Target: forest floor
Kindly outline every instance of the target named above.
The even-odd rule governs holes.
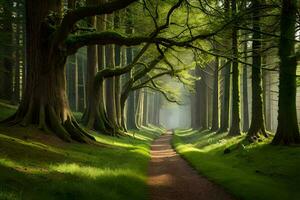
[[[150,200],[197,200],[201,199],[206,200],[226,200],[235,199],[220,187],[199,174],[188,165],[186,161],[181,158],[173,149],[171,145],[171,140],[172,136],[171,132],[167,132],[167,133],[161,136],[152,144],[151,151],[151,159],[148,172],[149,176],[148,183],[150,190]]]
[[[299,188],[300,180],[300,146],[292,146],[288,147],[282,146],[274,146],[270,144],[272,137],[263,141],[250,144],[246,141],[244,135],[235,137],[227,137],[227,133],[219,134],[214,132],[206,131],[178,130],[173,138],[172,143],[178,153],[182,155],[191,165],[195,169],[201,174],[205,176],[209,179],[223,187],[238,199],[251,200],[284,200],[282,199],[296,200],[300,200],[300,192]],[[230,149],[230,153],[224,154],[224,149]]]
[[[46,134],[33,127],[6,127],[2,125],[0,127],[0,199],[3,200],[30,200],[66,199],[74,200],[78,199],[82,200],[86,199],[125,200],[142,200],[147,199],[148,195],[147,180],[147,171],[150,158],[150,145],[154,138],[158,137],[161,130],[157,129],[146,129],[136,132],[132,132],[126,137],[116,138],[99,134],[92,133],[96,138],[98,144],[92,145],[73,143],[66,143],[62,142],[54,136]],[[15,111],[15,108],[10,106],[4,106],[1,102],[0,107],[0,120],[5,118]]]

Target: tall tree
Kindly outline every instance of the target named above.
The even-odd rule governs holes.
[[[212,125],[211,130],[213,131],[217,131],[219,128],[219,58],[217,57],[216,56],[215,61],[214,75],[213,91],[213,108],[212,121]]]
[[[229,135],[239,135],[240,133],[240,107],[239,100],[240,102],[239,89],[239,73],[238,52],[238,30],[236,26],[237,24],[237,19],[235,19],[235,22],[233,23],[232,32],[232,54],[233,58],[232,63],[232,102],[232,110],[231,125],[229,131]],[[232,18],[237,18],[237,5],[236,0],[232,0],[231,3],[231,8]]]
[[[243,132],[248,132],[249,128],[249,110],[248,103],[249,105],[248,98],[248,66],[247,64],[244,64],[242,73],[243,81]],[[247,51],[248,49],[247,45],[248,45],[247,41],[247,37],[245,37],[244,48],[244,59],[245,63],[247,63],[248,59],[247,60],[248,55]]]
[[[222,65],[222,67],[223,67],[221,76],[222,78],[222,89],[221,104],[220,123],[220,128],[218,131],[219,133],[226,132],[228,131],[229,123],[229,114],[230,94],[230,78],[231,72],[230,74],[231,68],[231,60],[227,59],[226,59]],[[226,18],[229,18],[230,14],[230,2],[229,0],[225,0],[224,3],[224,9]],[[231,46],[232,45],[228,42],[230,38],[226,38],[223,42],[225,45],[225,47],[230,48]],[[229,35],[229,31],[225,32],[225,36]]]
[[[108,119],[112,126],[114,130],[114,133],[118,128],[117,118],[116,101],[116,86],[115,77],[110,77],[105,80],[106,89],[106,96],[105,94],[106,100],[106,107]],[[106,68],[114,69],[115,67],[115,45],[111,44],[106,46]],[[107,16],[107,23],[108,29],[113,29],[114,27],[114,14],[112,14]]]
[[[62,0],[44,1],[38,1],[28,0],[26,3],[26,44],[27,58],[27,65],[28,73],[26,83],[26,87],[22,101],[16,113],[11,117],[6,120],[12,124],[20,123],[23,125],[38,124],[41,129],[55,134],[59,137],[66,141],[76,140],[80,142],[85,142],[93,138],[80,127],[71,113],[66,93],[66,88],[65,65],[67,56],[73,54],[78,48],[92,43],[97,44],[106,44],[101,40],[94,41],[92,38],[87,39],[84,35],[78,36],[74,35],[70,36],[70,33],[74,31],[75,23],[81,19],[99,14],[99,15],[113,12],[129,5],[134,0],[116,1],[112,3],[104,3],[101,7],[106,9],[99,9],[99,7],[92,7],[76,9],[68,11],[63,17]],[[82,38],[85,42],[81,40],[73,40],[69,38],[77,37]]]
[[[200,70],[200,76],[201,78],[199,84],[200,90],[199,94],[200,96],[199,100],[198,98],[197,100],[200,105],[199,109],[200,121],[200,125],[201,129],[205,130],[208,129],[208,88],[207,83],[208,81],[207,76],[203,70]]]
[[[121,91],[121,80],[120,76],[115,76],[114,80],[115,88],[115,101],[116,117],[116,122],[119,128],[120,126],[121,128],[121,107],[120,103]],[[121,47],[117,45],[116,44],[114,49],[115,51],[115,66],[117,67],[121,67]],[[121,13],[119,12],[115,12],[114,17],[114,29],[119,29],[120,27]]]
[[[299,128],[297,122],[296,97],[296,81],[297,59],[295,53],[295,31],[296,17],[298,10],[298,0],[286,0],[282,1],[282,5],[280,27],[281,34],[279,44],[279,55],[280,59],[279,70],[279,99],[278,104],[279,108],[278,113],[278,125],[276,133],[274,138],[271,144],[282,144],[287,145],[291,144],[300,143]]]
[[[144,98],[143,105],[143,125],[146,126],[147,126],[149,119],[148,117],[149,113],[148,106],[150,105],[147,105],[151,102],[148,101],[148,97],[147,88],[144,88],[143,93],[144,97],[142,98]]]
[[[261,70],[262,66],[261,47],[262,47],[261,43],[262,37],[261,38],[260,17],[260,5],[261,5],[259,0],[253,0],[252,3],[253,8],[252,9],[256,11],[253,14],[253,28],[254,30],[252,40],[253,38],[252,47],[252,53],[253,51],[252,59],[253,63],[252,70],[252,111],[251,124],[247,136],[253,140],[257,139],[261,134],[266,137],[268,136],[265,129],[265,123],[263,111],[262,86],[262,74]]]

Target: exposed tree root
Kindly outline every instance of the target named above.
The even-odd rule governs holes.
[[[250,128],[247,134],[247,137],[248,141],[252,143],[253,142],[260,141],[264,139],[269,137],[269,135],[264,129],[258,128],[254,129],[252,128],[253,129]]]
[[[11,126],[16,125],[27,126],[31,124],[38,125],[38,128],[48,133],[54,134],[64,141],[69,142],[73,140],[82,143],[87,143],[92,140],[96,141],[91,135],[81,128],[72,115],[67,109],[56,109],[52,106],[41,104],[37,107],[33,102],[29,102],[28,106],[21,105],[15,114],[1,122]]]
[[[94,130],[102,134],[113,136],[119,136],[124,135],[124,133],[120,127],[114,126],[112,124],[108,119],[105,113],[102,109],[94,109],[88,108],[82,118],[82,123],[89,129]]]

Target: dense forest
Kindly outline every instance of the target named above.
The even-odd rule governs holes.
[[[0,0],[0,199],[201,199],[300,199],[300,194],[296,187],[300,182],[300,171],[296,169],[300,163],[300,68],[298,64],[300,52],[300,2],[296,0],[73,0]],[[169,184],[165,175],[170,176],[173,181]],[[198,171],[198,175],[192,174],[191,167]]]

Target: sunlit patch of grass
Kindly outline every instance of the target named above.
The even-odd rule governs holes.
[[[146,130],[131,132],[126,136],[117,138],[99,134],[94,132],[92,133],[96,138],[100,145],[91,145],[74,143],[66,144],[54,139],[48,143],[47,138],[52,136],[42,137],[44,140],[34,140],[43,134],[47,134],[31,127],[27,128],[17,127],[10,127],[0,126],[0,199],[6,199],[10,200],[19,199],[42,200],[77,199],[130,200],[142,200],[147,199],[147,192],[146,179],[148,164],[150,157],[150,144],[153,139],[159,135],[159,129],[149,128]],[[0,118],[5,119],[8,114],[4,112],[0,104]],[[14,108],[9,108],[11,112]]]
[[[76,163],[64,163],[62,164],[56,165],[52,165],[50,168],[51,170],[56,171],[61,173],[65,173],[95,179],[101,177],[108,176],[106,177],[128,176],[143,180],[145,179],[145,177],[140,175],[133,171],[129,169],[121,169],[101,168],[80,165]]]
[[[283,199],[296,200],[300,199],[300,192],[298,187],[300,182],[300,172],[299,168],[300,162],[300,147],[292,147],[274,146],[270,145],[271,138],[264,140],[265,141],[250,144],[245,140],[245,136],[229,137],[225,134],[218,134],[210,132],[193,132],[192,134],[182,133],[178,131],[173,140],[173,144],[178,152],[184,156],[189,161],[193,167],[213,181],[222,185],[227,190],[239,199],[247,199],[251,200],[255,199],[262,200],[268,199],[281,200]],[[224,149],[230,149],[230,153],[224,154]]]

